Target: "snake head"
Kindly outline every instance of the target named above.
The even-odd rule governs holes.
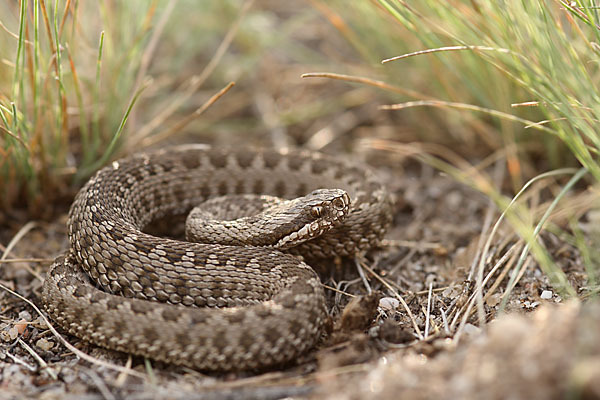
[[[294,215],[293,223],[285,223],[280,231],[280,238],[273,247],[283,250],[288,249],[302,243],[320,236],[344,220],[348,214],[350,209],[350,197],[346,191],[339,189],[317,189],[305,196],[290,201],[290,206],[286,211],[286,215]]]

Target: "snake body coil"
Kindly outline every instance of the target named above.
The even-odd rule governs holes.
[[[184,215],[203,200],[230,194],[263,194],[294,199],[318,188],[338,188],[347,191],[351,199],[349,211],[343,222],[322,235],[289,250],[310,259],[338,256],[351,256],[367,250],[380,240],[391,220],[390,198],[384,187],[366,167],[313,153],[260,150],[221,150],[199,145],[187,145],[140,154],[118,161],[100,171],[81,189],[70,210],[68,224],[70,250],[56,259],[44,282],[43,299],[44,307],[53,320],[69,333],[100,346],[203,370],[240,370],[267,367],[289,361],[314,346],[327,318],[323,290],[316,274],[308,265],[293,255],[271,248],[194,243],[153,236],[142,231],[151,221],[171,215]]]

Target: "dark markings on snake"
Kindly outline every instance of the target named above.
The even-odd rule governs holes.
[[[345,218],[322,235],[303,242],[290,250],[306,259],[352,256],[367,251],[380,241],[391,221],[391,201],[385,187],[370,169],[353,161],[303,152],[241,149],[233,151],[191,145],[166,148],[120,160],[99,171],[80,191],[70,210],[68,224],[70,251],[55,260],[44,282],[42,300],[47,313],[66,331],[96,345],[202,370],[224,371],[271,367],[293,360],[316,344],[328,320],[323,289],[317,282],[315,272],[300,260],[275,248],[261,248],[248,245],[235,247],[180,241],[144,234],[142,225],[157,218],[176,216],[204,200],[222,195],[269,190],[270,194],[289,199],[325,187],[347,190],[353,194]],[[270,221],[267,214],[267,225],[254,227],[262,238],[277,240],[276,236],[294,227],[305,234],[307,230],[289,223],[289,219]],[[200,309],[171,304],[170,301],[203,306],[235,306],[231,309]],[[244,226],[235,224],[234,229],[246,230]],[[186,320],[191,326],[181,326]]]

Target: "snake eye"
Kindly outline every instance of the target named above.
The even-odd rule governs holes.
[[[313,208],[312,206],[311,212],[313,216],[313,217],[318,218],[322,216],[323,212],[323,207],[321,206],[314,206]]]

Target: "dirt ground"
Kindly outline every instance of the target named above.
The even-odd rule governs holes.
[[[5,290],[0,291],[1,320],[0,325],[0,398],[201,398],[218,399],[241,398],[274,399],[286,397],[360,399],[375,395],[379,398],[496,398],[559,398],[571,393],[586,398],[600,397],[600,342],[595,340],[600,324],[598,305],[570,301],[565,303],[533,260],[527,266],[507,302],[508,315],[497,318],[504,290],[523,245],[506,227],[493,244],[485,260],[482,308],[470,302],[477,286],[470,268],[481,246],[480,239],[487,215],[498,216],[494,206],[483,196],[425,165],[410,160],[378,157],[379,170],[397,199],[394,223],[382,247],[360,260],[348,260],[322,274],[333,322],[333,332],[324,338],[319,347],[292,365],[257,374],[252,372],[209,376],[193,370],[168,366],[97,348],[67,336],[75,347],[99,359],[131,368],[135,376],[83,361],[59,342],[34,309]],[[17,242],[0,270],[0,282],[40,306],[41,279],[54,256],[66,249],[65,213],[53,222],[35,222]],[[584,293],[586,282],[581,257],[575,248],[548,232],[542,238],[577,290]],[[1,234],[2,251],[24,224],[16,222]]]

